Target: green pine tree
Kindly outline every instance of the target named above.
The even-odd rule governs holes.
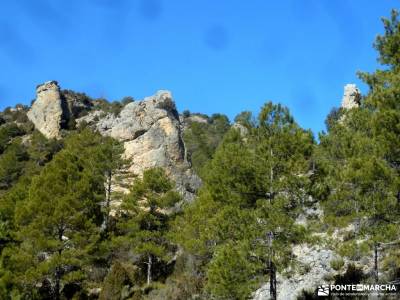
[[[268,102],[261,111],[257,124],[249,128],[249,133],[244,137],[236,128],[228,132],[212,159],[205,169],[204,185],[196,202],[184,210],[184,215],[175,222],[175,239],[184,246],[186,250],[204,258],[204,271],[207,275],[207,287],[213,294],[223,298],[229,298],[236,293],[241,295],[238,299],[246,298],[242,291],[248,291],[249,283],[262,280],[262,270],[269,273],[275,290],[275,279],[276,269],[284,267],[288,261],[290,245],[304,236],[304,230],[294,223],[303,200],[307,195],[306,191],[310,182],[309,175],[313,146],[312,135],[298,127],[286,108]],[[254,270],[259,270],[244,280],[242,279],[234,284],[224,276],[235,278],[235,267],[228,262],[224,269],[221,259],[227,255],[215,256],[218,251],[225,254],[224,246],[233,244],[246,245],[247,253],[241,257],[247,260]]]
[[[29,298],[45,291],[55,299],[60,299],[63,288],[69,284],[77,284],[82,286],[84,280],[90,272],[91,256],[94,251],[94,247],[99,239],[100,227],[103,221],[100,203],[105,200],[104,179],[105,170],[103,160],[102,137],[98,134],[85,130],[67,138],[64,149],[55,155],[52,161],[48,163],[38,175],[34,177],[27,193],[27,198],[22,201],[17,202],[15,217],[15,240],[13,244],[3,250],[2,261],[2,267],[12,273],[14,285],[22,295]]]
[[[400,241],[398,221],[400,210],[400,183],[399,179],[400,163],[399,141],[400,133],[399,127],[400,121],[400,97],[399,73],[400,28],[397,11],[393,11],[390,19],[383,19],[385,33],[377,38],[375,46],[379,53],[378,61],[384,65],[384,70],[378,70],[372,74],[360,73],[360,77],[369,85],[370,89],[367,95],[362,99],[361,107],[341,112],[342,117],[330,124],[329,132],[320,136],[320,144],[317,151],[318,162],[316,168],[320,170],[323,201],[327,223],[337,227],[345,227],[352,225],[354,229],[349,235],[346,242],[338,245],[341,253],[354,259],[359,259],[361,255],[377,256],[379,245]],[[375,281],[378,281],[378,260],[375,258]],[[399,267],[398,262],[393,265]],[[365,242],[359,243],[360,239]]]
[[[144,171],[143,178],[137,178],[134,183],[131,192],[124,200],[121,206],[120,213],[120,217],[118,221],[118,231],[117,235],[114,239],[115,246],[120,251],[124,248],[140,257],[139,264],[145,270],[146,276],[146,284],[149,285],[153,281],[154,265],[157,263],[166,263],[170,258],[172,248],[172,244],[168,239],[167,234],[169,227],[168,223],[173,214],[173,208],[181,199],[179,194],[174,190],[174,186],[172,182],[167,176],[162,168],[155,168]]]

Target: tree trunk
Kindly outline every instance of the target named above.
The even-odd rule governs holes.
[[[273,195],[273,188],[274,174],[273,165],[271,160],[270,169],[270,189],[269,194],[270,192],[269,202],[271,203]],[[271,147],[270,151],[271,159],[272,161],[273,155],[273,151]]]
[[[270,278],[270,299],[272,300],[276,300],[277,298],[276,280],[276,273],[275,266],[271,258],[269,262]]]
[[[55,281],[54,294],[54,298],[55,300],[59,300],[60,298],[61,278],[61,267],[59,266],[57,266],[55,270]],[[63,243],[64,225],[65,224],[61,224],[58,230],[58,240],[61,242],[59,243]],[[61,257],[63,249],[61,247],[58,251],[58,255]]]
[[[379,280],[378,267],[378,243],[375,243],[374,246],[374,274],[375,282],[377,285]]]
[[[55,300],[59,300],[60,298],[60,274],[59,267],[57,267],[56,270],[55,283],[54,294],[54,298]]]
[[[277,296],[276,285],[276,272],[275,265],[273,261],[273,255],[274,253],[272,247],[274,235],[273,232],[268,232],[268,237],[267,235],[269,251],[268,268],[270,276],[269,280],[270,282],[270,299],[275,300],[276,300]]]
[[[106,204],[105,221],[105,232],[108,232],[109,228],[109,219],[110,209],[111,195],[112,177],[112,172],[110,171],[107,172],[106,191],[106,201],[105,206]]]
[[[151,276],[152,259],[152,256],[150,255],[148,255],[147,270],[147,285],[150,285],[152,279]]]
[[[269,260],[270,285],[270,299],[272,300],[276,300],[277,298],[276,283],[276,273],[275,266],[273,262],[273,251],[272,247],[273,245],[274,233],[269,231],[268,236],[268,242],[270,251]],[[270,152],[271,157],[270,174],[270,191],[269,203],[271,204],[273,199],[273,195],[274,189],[273,191],[274,172],[273,168],[272,159],[274,155],[273,152],[272,147],[271,145]]]

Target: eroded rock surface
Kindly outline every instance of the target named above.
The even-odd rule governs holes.
[[[316,246],[312,247],[305,244],[293,247],[293,253],[300,267],[304,269],[304,274],[295,274],[290,278],[279,275],[277,275],[277,285],[278,289],[277,298],[279,300],[294,300],[298,298],[303,290],[308,291],[312,291],[317,288],[318,285],[326,283],[325,277],[335,271],[331,268],[330,263],[335,257],[335,255],[333,251]],[[253,300],[266,300],[270,299],[269,288],[269,283],[267,283],[255,292]]]
[[[48,138],[59,138],[60,136],[61,124],[63,120],[63,110],[60,89],[56,81],[50,81],[38,86],[36,90],[37,97],[31,108],[28,112],[27,115],[29,119],[42,134]]]
[[[346,84],[344,88],[344,95],[342,99],[342,102],[341,107],[345,109],[349,109],[356,108],[360,106],[361,98],[361,93],[359,89],[357,88],[355,84]]]
[[[60,90],[60,87],[56,81],[49,81],[38,86],[36,90],[36,99],[27,114],[28,117],[39,131],[48,138],[61,138],[61,129],[74,129],[74,120],[82,114],[88,111],[92,108],[92,104],[86,95],[67,90]]]
[[[159,91],[153,96],[146,98],[142,101],[134,102],[125,105],[119,114],[109,113],[99,110],[93,110],[94,106],[86,95],[65,90],[61,91],[57,81],[50,81],[36,87],[37,97],[28,113],[28,117],[39,131],[48,138],[61,138],[61,129],[74,129],[70,126],[75,126],[75,120],[77,125],[85,122],[97,130],[103,135],[112,137],[124,143],[125,151],[124,156],[132,160],[130,171],[136,175],[141,176],[144,170],[153,167],[163,167],[167,173],[176,183],[177,190],[181,193],[186,201],[191,201],[194,197],[194,193],[199,187],[201,182],[197,175],[192,171],[185,155],[185,149],[181,134],[182,125],[170,91]]]
[[[186,201],[191,201],[194,197],[194,192],[200,185],[200,179],[193,173],[188,162],[185,157],[185,150],[181,135],[181,125],[175,104],[169,91],[159,91],[153,96],[145,98],[143,101],[134,102],[127,104],[117,116],[111,113],[105,115],[98,111],[93,112],[84,117],[77,120],[78,123],[84,121],[95,127],[101,134],[113,137],[124,143],[126,158],[131,159],[132,163],[130,167],[130,171],[135,174],[140,176],[144,170],[153,167],[163,167],[167,173],[176,183],[177,188],[182,194]]]

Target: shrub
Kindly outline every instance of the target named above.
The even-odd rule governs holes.
[[[339,257],[339,258],[331,260],[330,263],[330,265],[335,271],[339,271],[344,266],[344,262],[343,258]]]
[[[10,123],[12,124],[7,124],[1,127],[0,130],[0,154],[3,153],[10,141],[15,137],[23,135],[25,133],[19,126],[14,123]]]
[[[134,102],[134,98],[130,96],[125,96],[127,97],[123,97],[120,102],[121,102],[122,106],[124,106],[130,103]]]
[[[362,270],[358,268],[353,264],[349,264],[346,271],[343,275],[337,275],[333,278],[335,278],[335,284],[357,284],[363,282],[361,281],[365,279],[365,276]]]
[[[138,279],[138,268],[128,263],[124,263],[116,261],[112,266],[108,274],[105,278],[103,284],[102,289],[99,300],[117,300],[122,299],[123,294],[129,294],[130,288],[134,286],[134,285]]]

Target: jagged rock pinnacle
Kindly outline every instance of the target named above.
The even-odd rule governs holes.
[[[361,93],[359,89],[357,88],[355,84],[346,84],[344,88],[344,95],[342,99],[342,102],[341,107],[344,109],[350,109],[355,108],[360,106],[361,100]]]
[[[31,108],[27,114],[27,116],[29,119],[42,134],[48,138],[59,138],[63,113],[62,103],[59,85],[58,85],[57,81],[49,81],[37,86],[36,91],[36,99]]]

